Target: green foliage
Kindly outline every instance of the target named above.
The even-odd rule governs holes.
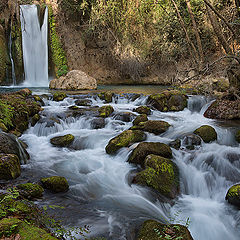
[[[13,112],[14,108],[8,104],[1,100],[0,101],[0,122],[1,122],[7,127],[12,127],[13,125],[12,120],[13,116]]]

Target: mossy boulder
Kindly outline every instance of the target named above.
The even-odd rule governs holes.
[[[225,200],[226,200],[231,204],[238,207],[239,209],[240,207],[240,184],[237,184],[233,186],[229,188],[229,189],[226,195]]]
[[[114,111],[113,107],[110,105],[105,105],[107,106],[102,106],[102,107],[98,109],[99,114],[99,118],[100,117],[106,118],[110,116]]]
[[[92,101],[89,99],[77,99],[75,102],[76,105],[79,106],[91,106],[92,105]]]
[[[138,235],[137,240],[164,240],[168,239],[177,240],[177,239],[182,240],[193,240],[193,239],[189,231],[185,226],[177,224],[171,224],[165,225],[167,224],[162,224],[154,220],[146,220],[142,225],[139,231]]]
[[[157,191],[164,196],[168,198],[173,199],[179,194],[180,187],[179,186],[179,174],[178,169],[175,163],[169,159],[159,156],[151,154],[146,157],[144,163],[145,170],[141,171],[142,172],[137,173],[133,180],[133,184],[134,183],[150,187]]]
[[[56,101],[62,101],[67,97],[66,93],[62,92],[55,92],[53,95],[53,100]]]
[[[137,125],[141,122],[145,122],[148,121],[147,115],[145,114],[141,114],[139,115],[134,119],[133,124],[133,125]]]
[[[113,93],[109,92],[102,92],[98,94],[98,97],[106,103],[111,103],[112,101]]]
[[[217,134],[214,128],[210,126],[206,125],[204,125],[200,127],[194,131],[194,135],[195,134],[201,137],[204,142],[207,143],[217,140]]]
[[[27,198],[30,199],[38,198],[42,197],[44,189],[40,185],[31,183],[26,183],[24,184],[20,184],[16,187],[21,190],[22,190],[21,196],[22,195]]]
[[[168,123],[164,121],[158,120],[147,120],[149,121],[141,122],[137,125],[134,126],[130,129],[135,130],[141,130],[152,133],[156,134],[160,134],[166,132],[171,125]]]
[[[124,122],[131,122],[136,116],[136,115],[130,112],[118,112],[120,113],[116,113],[114,116],[114,119],[117,120],[123,121]]]
[[[235,135],[235,138],[238,143],[240,143],[240,130],[238,130]]]
[[[35,114],[31,119],[31,126],[34,126],[40,119],[40,115],[39,114]]]
[[[116,153],[119,149],[123,147],[127,147],[132,144],[136,142],[144,141],[146,138],[146,136],[144,132],[140,130],[127,130],[110,140],[108,144],[105,149],[108,154],[112,154]]]
[[[3,132],[7,132],[8,130],[8,129],[4,123],[2,122],[0,122],[0,128]]]
[[[144,166],[144,161],[147,156],[148,155],[152,154],[164,157],[165,158],[172,158],[172,152],[171,148],[167,145],[163,143],[157,142],[142,142],[144,143],[139,143],[138,145],[132,152],[128,159],[129,164],[130,163],[139,164],[142,166]]]
[[[57,193],[61,192],[65,192],[68,191],[69,187],[69,185],[66,179],[66,178],[59,176],[53,176],[51,177],[43,178],[40,180],[43,187],[53,192]]]
[[[67,135],[55,137],[51,139],[50,140],[51,144],[58,147],[66,147],[70,145],[74,140],[74,136],[71,134],[67,134]]]
[[[154,94],[149,96],[147,102],[147,104],[157,109],[157,110],[165,112],[170,111],[182,111],[186,106],[187,108],[187,96],[183,94],[179,91],[175,90],[170,90],[172,91],[165,91],[159,94]]]
[[[145,106],[139,106],[141,107],[137,107],[137,108],[133,110],[136,112],[140,114],[144,114],[149,115],[151,114],[151,109],[149,107]]]
[[[8,154],[0,153],[0,179],[2,179],[9,180],[14,179],[20,176],[21,172],[20,165],[20,161],[17,155],[12,154]]]

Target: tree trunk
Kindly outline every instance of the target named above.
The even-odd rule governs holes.
[[[194,16],[193,12],[192,12],[190,0],[186,0],[187,5],[188,9],[191,19],[193,26],[194,31],[197,42],[198,49],[200,60],[201,65],[203,64],[204,60],[204,56],[203,52],[202,45],[198,29]]]

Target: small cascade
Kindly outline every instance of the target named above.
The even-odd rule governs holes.
[[[40,24],[38,13],[37,5],[20,5],[20,16],[22,32],[23,57],[24,63],[24,67],[25,77],[24,86],[33,87],[48,87],[48,43],[47,45],[48,37],[48,10],[46,6],[42,27]]]
[[[16,81],[15,68],[13,59],[12,54],[12,39],[11,32],[10,30],[9,43],[9,53],[12,69],[12,83],[14,87],[16,85]]]

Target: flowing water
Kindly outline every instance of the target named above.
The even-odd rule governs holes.
[[[23,84],[24,86],[33,87],[44,87],[48,86],[48,10],[46,6],[42,27],[40,24],[38,12],[38,9],[36,5],[20,5],[20,15],[22,34],[23,57],[24,63],[25,80]]]
[[[218,141],[207,144],[203,143],[196,150],[187,150],[184,146],[179,150],[173,149],[174,161],[179,166],[181,183],[181,194],[173,206],[169,203],[161,203],[157,194],[145,187],[131,184],[130,180],[138,168],[126,162],[129,154],[137,144],[130,147],[121,149],[115,157],[105,154],[105,147],[110,139],[132,126],[130,122],[126,123],[112,117],[106,118],[106,126],[101,129],[92,129],[90,121],[94,118],[91,114],[75,118],[71,117],[65,118],[68,107],[74,104],[76,96],[71,96],[60,102],[55,102],[51,100],[45,100],[45,105],[41,121],[31,128],[21,137],[28,145],[28,151],[31,157],[30,162],[23,168],[23,177],[28,178],[30,173],[33,180],[43,176],[58,175],[66,176],[70,184],[70,189],[67,193],[54,195],[49,193],[48,197],[43,199],[39,204],[57,204],[65,206],[65,210],[58,210],[58,214],[66,218],[65,224],[77,226],[82,226],[86,224],[90,226],[91,236],[103,236],[109,239],[134,239],[134,228],[147,219],[155,219],[162,222],[172,222],[184,224],[190,219],[189,228],[194,240],[240,240],[240,212],[226,202],[224,198],[229,187],[240,180],[240,149],[234,138],[235,125],[226,127],[220,122],[205,118],[203,114],[211,100],[200,96],[193,96],[188,99],[188,107],[180,112],[166,112],[152,111],[149,120],[163,120],[168,122],[172,125],[167,132],[161,135],[147,134],[147,141],[168,143],[193,131],[202,125],[207,124],[213,126],[218,134]],[[146,104],[146,97],[142,96],[134,101],[129,100],[129,95],[116,95],[111,104],[116,112],[132,112],[137,106]],[[74,135],[75,139],[72,149],[53,147],[50,143],[50,138],[70,133]],[[105,104],[95,95],[77,96],[92,100],[92,106],[101,106]]]
[[[9,54],[11,63],[12,71],[12,83],[14,87],[16,85],[16,81],[15,68],[14,62],[12,56],[12,39],[11,32],[10,30],[9,43]]]

